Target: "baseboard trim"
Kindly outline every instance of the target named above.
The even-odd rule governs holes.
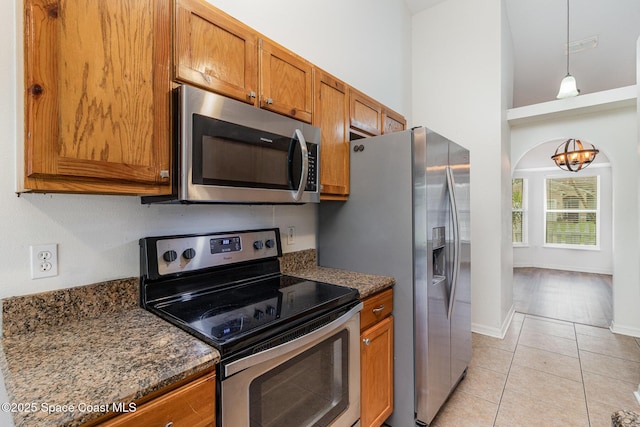
[[[616,325],[614,321],[612,321],[609,329],[614,333],[619,334],[626,335],[638,338],[640,338],[640,330],[639,328],[624,326]]]
[[[472,322],[471,328],[472,332],[497,338],[502,339],[504,338],[509,327],[512,321],[515,314],[515,307],[516,306],[512,305],[500,328],[490,327],[485,325]]]
[[[589,266],[575,267],[569,267],[565,265],[556,265],[546,264],[542,265],[525,263],[514,263],[513,268],[535,268],[556,270],[567,271],[572,271],[588,273],[608,275],[613,275],[613,271],[604,269],[590,268]]]

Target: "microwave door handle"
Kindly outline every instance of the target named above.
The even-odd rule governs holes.
[[[308,176],[309,163],[307,146],[306,142],[302,133],[299,129],[296,129],[293,137],[297,139],[299,143],[301,151],[302,157],[302,171],[300,183],[298,189],[293,194],[293,198],[296,202],[300,200],[305,189]]]

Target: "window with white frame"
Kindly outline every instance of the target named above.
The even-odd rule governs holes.
[[[514,245],[527,245],[527,180],[523,178],[512,178],[512,241]]]
[[[599,244],[599,222],[600,214],[599,187],[600,181],[598,176],[586,176],[581,177],[547,178],[545,182],[545,244],[551,246],[586,247],[596,248]]]

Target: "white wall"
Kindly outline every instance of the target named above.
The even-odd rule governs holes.
[[[613,236],[613,218],[612,175],[611,166],[593,164],[578,173],[580,177],[589,176],[600,176],[600,211],[599,220],[600,237],[598,249],[573,249],[545,247],[544,224],[544,206],[545,178],[576,177],[575,173],[563,171],[558,168],[514,169],[513,178],[525,178],[528,184],[526,197],[528,204],[527,214],[528,218],[528,243],[523,246],[514,246],[514,267],[533,267],[606,274],[613,274],[613,254],[612,250]],[[547,161],[551,164],[550,156],[558,144],[542,144],[548,149]],[[604,153],[600,153],[598,157],[604,157]],[[595,146],[600,147],[598,143],[594,141]]]
[[[511,126],[512,158],[516,161],[542,141],[558,140],[569,135],[579,135],[598,146],[609,158],[612,170],[613,238],[613,308],[614,312],[613,331],[640,337],[640,271],[638,264],[640,254],[638,217],[640,212],[638,196],[640,188],[638,181],[640,170],[638,162],[638,116],[636,106],[578,115]]]
[[[511,178],[508,129],[505,117],[511,96],[512,62],[509,52],[511,43],[502,0],[447,0],[413,16],[413,85],[414,89],[413,116],[415,125],[424,125],[470,149],[471,155],[472,323],[475,331],[498,336],[504,333],[513,309],[512,286],[512,251],[510,237]]]
[[[409,120],[411,107],[411,70],[410,66],[411,32],[410,13],[403,0],[324,0],[320,2],[308,2],[296,0],[206,0],[210,3],[293,51],[354,87],[402,114]]]
[[[145,236],[272,226],[295,226],[297,234],[296,245],[283,247],[285,252],[315,247],[316,206],[142,206],[138,197],[25,194],[17,198],[15,194],[16,159],[20,153],[22,113],[22,21],[22,0],[10,0],[0,3],[0,35],[8,48],[0,50],[0,78],[5,82],[0,88],[0,127],[3,131],[3,141],[0,148],[0,298],[92,283],[100,281],[139,275],[138,239]],[[410,19],[403,2],[391,0],[378,1],[373,5],[364,0],[345,3],[334,0],[312,4],[289,0],[269,1],[251,0],[237,1],[216,1],[220,6],[266,35],[407,116],[410,109],[410,57],[409,53]],[[53,278],[30,280],[29,245],[57,242],[59,254],[59,275]]]

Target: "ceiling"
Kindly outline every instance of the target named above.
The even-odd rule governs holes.
[[[569,71],[576,79],[581,95],[636,84],[637,41],[640,36],[640,0],[570,0],[570,43],[596,37],[598,46],[570,53]],[[528,105],[555,100],[561,79],[566,75],[566,56],[565,51],[567,32],[567,3],[563,0],[505,0],[514,48],[514,90],[513,107]],[[447,0],[405,0],[413,14]]]

